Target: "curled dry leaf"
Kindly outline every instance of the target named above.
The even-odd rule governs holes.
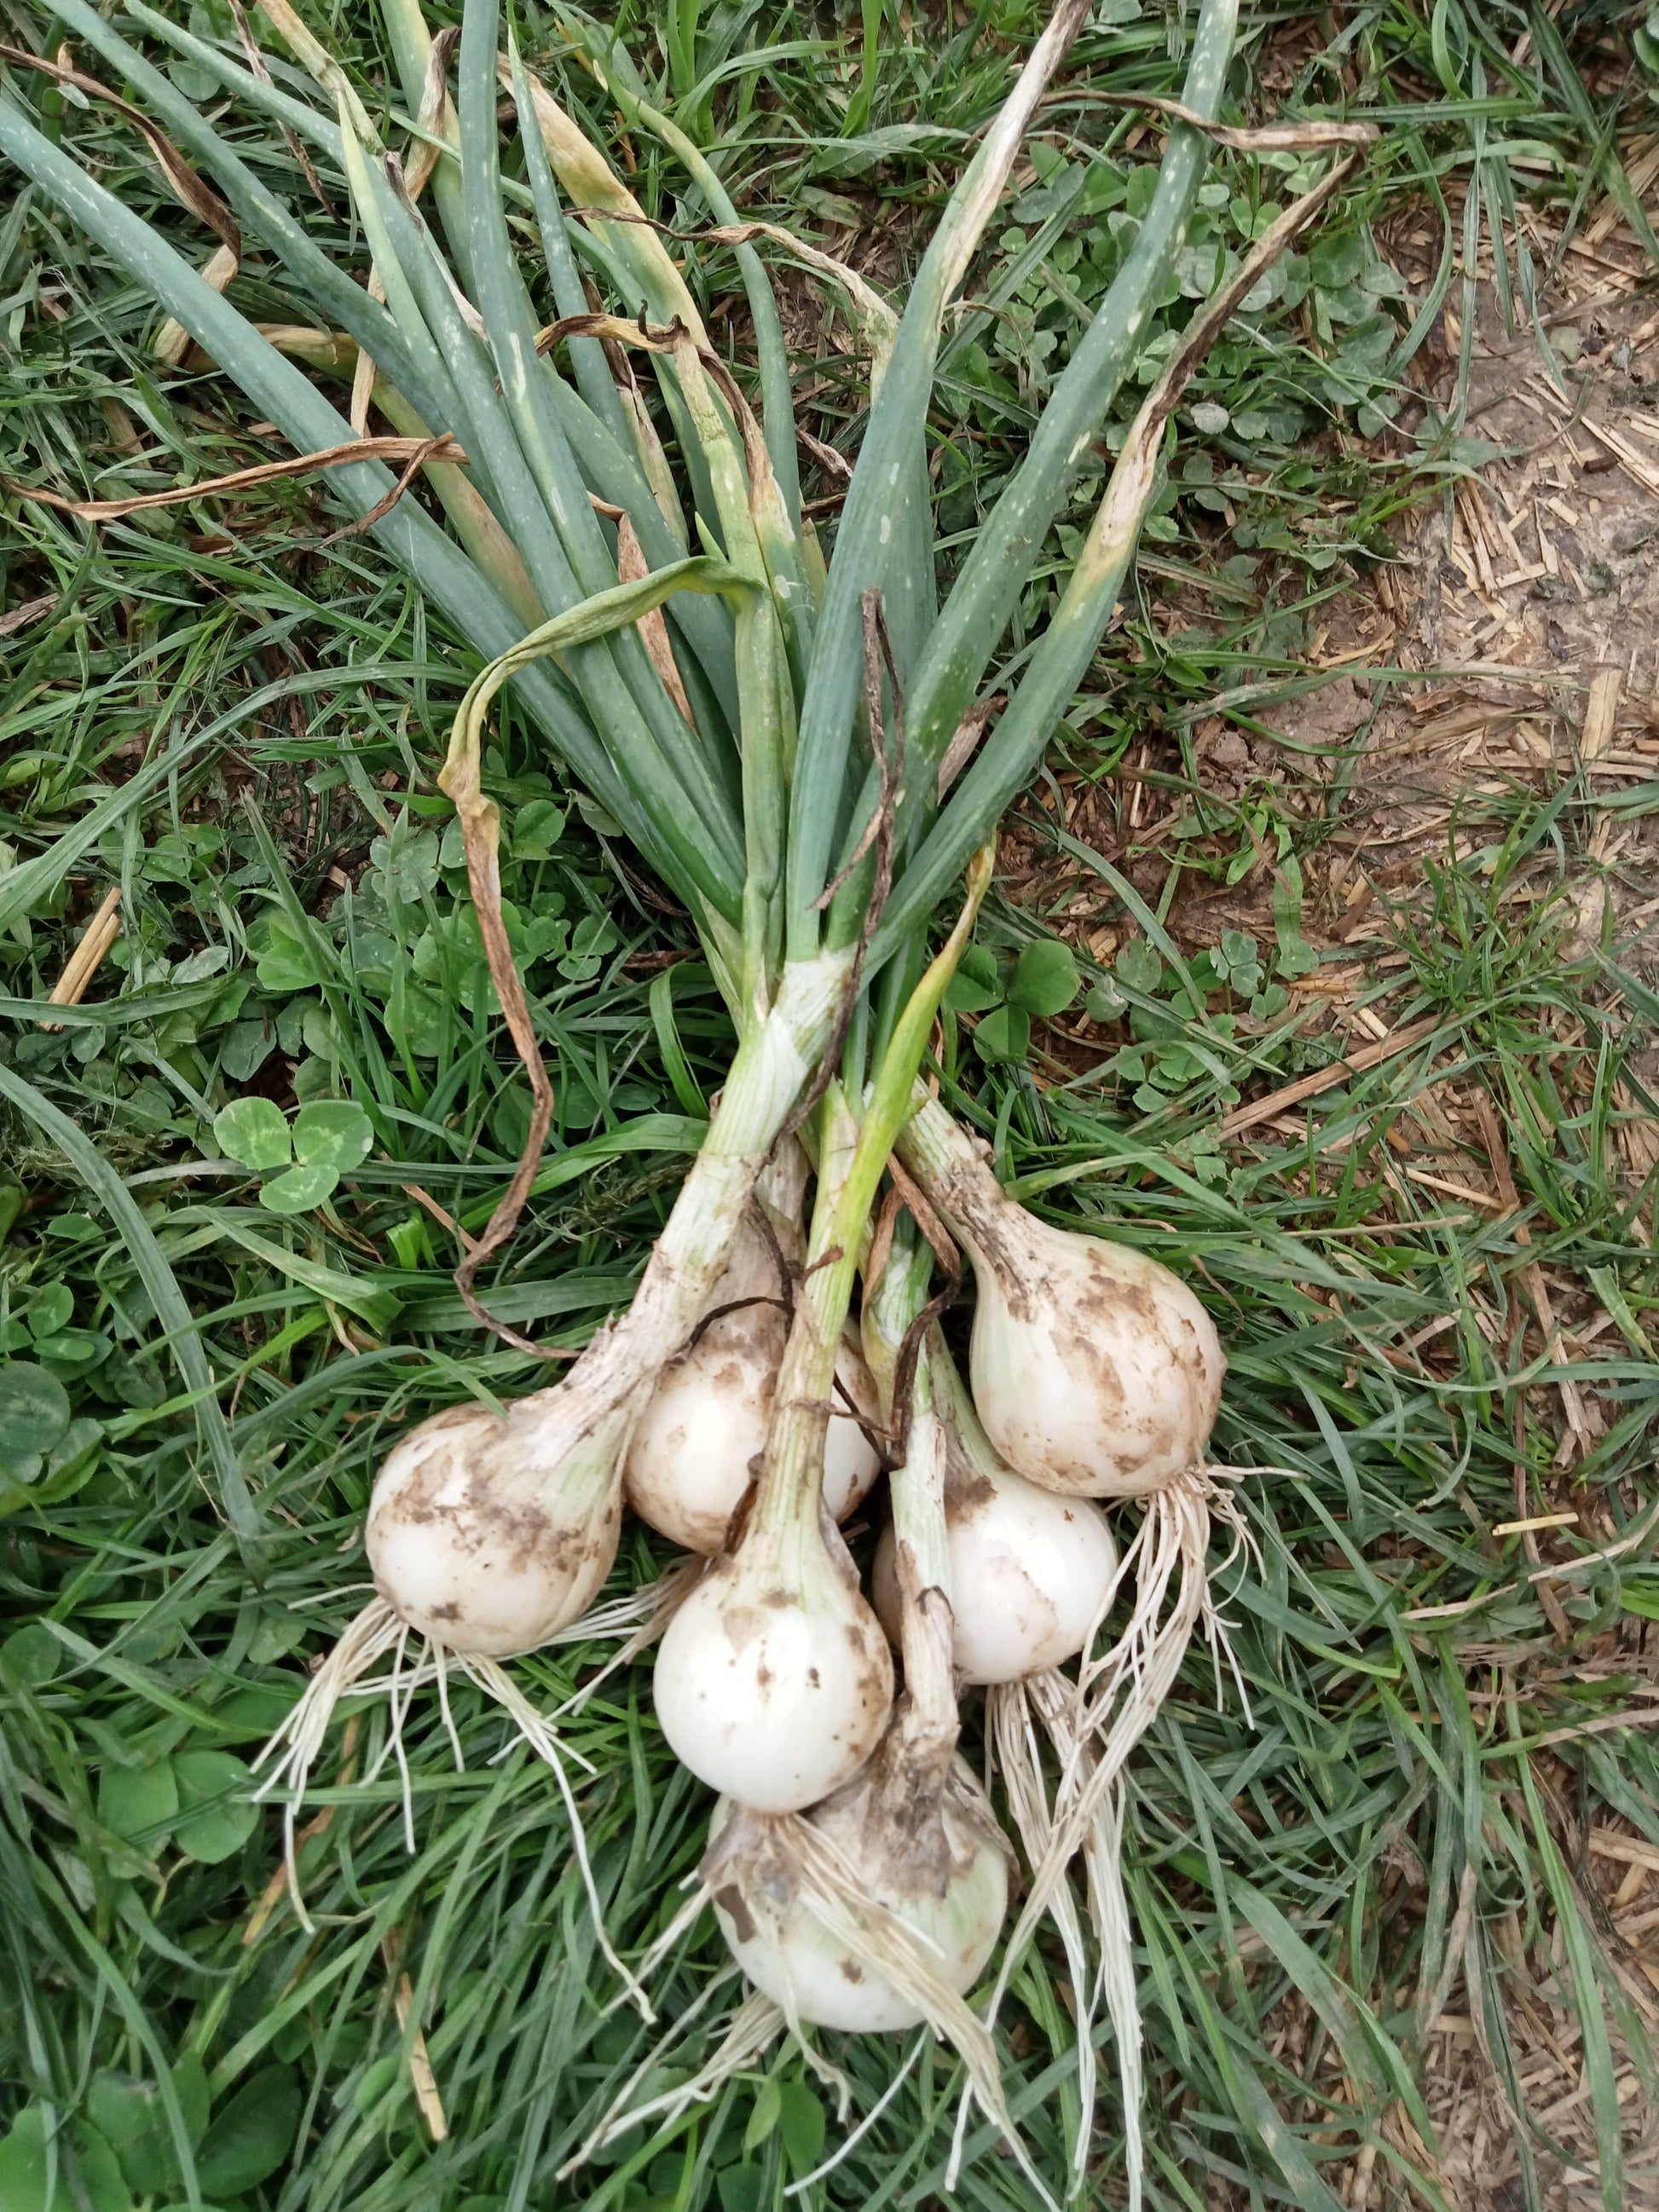
[[[660,608],[655,608],[641,617],[637,626],[652,662],[685,721],[695,729],[696,722],[674,656],[665,616]],[[651,572],[636,534],[625,510],[614,510],[617,530],[618,580],[625,583],[641,580]]]
[[[137,129],[154,154],[167,183],[179,201],[207,227],[238,261],[241,252],[240,230],[228,207],[213,192],[154,121],[100,82],[68,64],[52,61],[9,44],[0,44],[0,57],[13,66],[30,69],[112,107]]]

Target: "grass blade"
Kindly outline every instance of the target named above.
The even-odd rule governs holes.
[[[1613,2053],[1601,1990],[1595,1951],[1578,1897],[1546,1816],[1530,1758],[1520,1756],[1521,1776],[1538,1855],[1565,1947],[1573,2003],[1580,2024],[1584,2079],[1589,2091],[1595,2131],[1602,2212],[1621,2212],[1626,2202],[1620,2108]]]
[[[216,1383],[190,1310],[164,1254],[120,1176],[75,1122],[14,1071],[0,1066],[0,1091],[62,1151],[81,1179],[108,1212],[129,1251],[195,1401],[196,1423],[215,1468],[225,1519],[246,1553],[263,1534],[262,1520],[252,1498],[216,1391]]]

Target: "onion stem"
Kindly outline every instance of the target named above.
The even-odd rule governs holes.
[[[755,1510],[756,1521],[775,1532],[794,1522],[816,1529],[823,1431],[833,1382],[835,1354],[848,1311],[865,1227],[889,1156],[911,1109],[912,1090],[938,1007],[966,944],[992,876],[995,848],[987,845],[969,867],[967,897],[954,929],[912,994],[877,1073],[854,1138],[844,1092],[833,1083],[824,1102],[819,1157],[819,1184],[805,1273],[779,1380],[775,1412]]]

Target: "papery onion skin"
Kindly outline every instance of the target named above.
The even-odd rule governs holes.
[[[804,1544],[787,1568],[769,1554],[744,1549],[717,1565],[681,1606],[661,1639],[653,1676],[654,1705],[665,1737],[680,1759],[708,1786],[762,1812],[791,1812],[815,1803],[844,1784],[864,1764],[879,1739],[893,1699],[892,1660],[879,1624],[856,1588],[851,1589],[819,1540]]]
[[[365,1540],[376,1589],[411,1628],[452,1650],[496,1658],[533,1650],[580,1613],[604,1584],[615,1558],[622,1518],[618,1462],[630,1415],[625,1406],[572,1437],[570,1423],[550,1411],[554,1391],[510,1404],[504,1419],[473,1404],[451,1407],[419,1425],[394,1446],[375,1480]]]
[[[981,1473],[952,1455],[946,1480],[947,1541],[954,1621],[952,1656],[960,1680],[972,1686],[1014,1681],[1060,1665],[1079,1653],[1098,1620],[1117,1569],[1117,1550],[1103,1513],[1087,1498],[1059,1496],[1006,1469]],[[893,1530],[890,1524],[878,1543],[872,1578],[872,1600],[890,1637],[896,1639],[901,1613]]]
[[[975,1986],[994,1948],[1008,1905],[1008,1857],[983,1795],[965,1764],[958,1760],[939,1808],[937,1839],[947,1864],[943,1891],[906,1873],[918,1863],[898,1838],[888,1850],[871,1849],[865,1796],[857,1784],[807,1815],[812,1825],[852,1867],[864,1898],[887,1909],[913,1932],[932,1972],[958,1996]],[[716,1885],[713,1900],[725,1941],[756,1988],[793,2017],[830,2029],[852,2033],[899,2032],[921,2023],[924,2011],[873,1965],[849,1953],[791,1890],[786,1856],[769,1879]],[[711,1820],[711,1845],[716,1845],[737,1808],[723,1798]]]

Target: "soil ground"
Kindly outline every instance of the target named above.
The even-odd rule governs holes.
[[[1310,1030],[1346,1027],[1358,1049],[1388,1038],[1390,1001],[1371,993],[1398,966],[1391,915],[1420,903],[1427,868],[1450,850],[1464,858],[1491,833],[1481,803],[1524,785],[1540,796],[1577,784],[1562,845],[1544,844],[1509,894],[1519,907],[1566,889],[1577,909],[1563,951],[1608,945],[1629,974],[1650,974],[1659,951],[1659,313],[1652,267],[1629,234],[1604,213],[1575,242],[1539,297],[1561,381],[1520,313],[1507,329],[1488,268],[1479,286],[1466,422],[1502,450],[1401,531],[1398,564],[1333,605],[1309,659],[1332,678],[1324,687],[1258,716],[1284,740],[1243,732],[1222,713],[1197,724],[1192,748],[1204,788],[1235,799],[1255,780],[1351,772],[1337,833],[1305,867],[1307,935],[1329,957],[1304,989]],[[1602,2204],[1583,2054],[1557,1956],[1526,1956],[1511,1914],[1513,1971],[1498,1990],[1522,2062],[1522,2087],[1542,2138],[1537,2177],[1552,2209]],[[1511,2212],[1526,2202],[1508,2100],[1487,2047],[1479,1998],[1461,1975],[1448,1990],[1431,2039],[1427,2088],[1446,2200],[1461,2212]],[[1659,2038],[1659,1853],[1602,1807],[1585,1823],[1576,1810],[1577,1775],[1544,1765],[1557,1840],[1607,1942],[1632,2021]],[[1394,1123],[1397,1173],[1495,1210],[1510,1200],[1484,1147],[1475,1092],[1451,1081],[1420,1091]],[[1195,886],[1171,903],[1168,926],[1188,949],[1215,945],[1224,927],[1272,937],[1272,869],[1267,856],[1237,887]],[[1158,818],[1127,781],[1088,792],[1077,835],[1119,848],[1127,872],[1156,896]],[[1613,2022],[1632,2207],[1659,2207],[1654,2116],[1635,2060]],[[1646,1624],[1627,1620],[1587,1664],[1644,1680],[1659,1722],[1659,1650]],[[1595,1433],[1606,1413],[1589,1397],[1561,1406],[1557,1493],[1517,1510],[1571,1510],[1576,1428]],[[1370,2148],[1346,2168],[1340,2191],[1352,2210],[1415,2201]],[[1448,309],[1419,360],[1425,392],[1450,406],[1462,331]],[[1623,1127],[1626,1188],[1638,1191],[1659,1160],[1659,1125],[1648,1116]],[[1389,243],[1413,289],[1426,283],[1429,235],[1407,229]],[[1562,1327],[1595,1331],[1594,1315],[1566,1279],[1552,1285]],[[1427,2171],[1435,2166],[1398,2106],[1382,2131]],[[1289,2045],[1309,2033],[1309,2008],[1290,2004],[1280,2032]],[[1420,1887],[1428,1877],[1413,1859],[1401,1878]],[[1299,1127],[1300,1107],[1287,1101],[1282,1131]]]

